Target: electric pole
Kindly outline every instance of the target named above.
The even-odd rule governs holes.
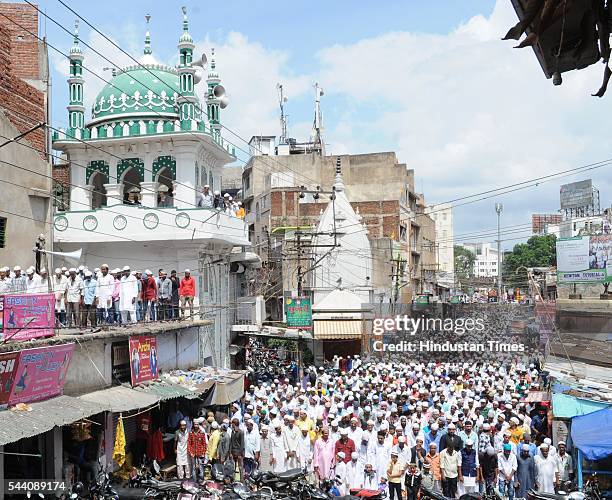
[[[501,304],[502,282],[501,255],[501,240],[500,223],[501,215],[503,211],[503,203],[496,203],[495,208],[497,215],[497,231],[498,235],[497,244],[497,269],[498,279],[497,277],[498,300]]]

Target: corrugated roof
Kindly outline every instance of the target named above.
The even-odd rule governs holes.
[[[319,320],[313,322],[314,326],[314,338],[318,340],[331,340],[354,339],[358,339],[362,337],[363,326],[361,320]]]
[[[144,386],[135,388],[137,391],[156,396],[162,401],[182,397],[193,399],[203,393],[215,383],[214,381],[210,380],[196,387],[190,388],[181,384],[176,384],[168,381],[152,382]]]
[[[78,398],[63,395],[48,400],[29,404],[31,411],[4,410],[0,412],[0,446],[46,432],[57,426],[63,426],[108,410],[107,406],[99,403],[84,401]]]
[[[552,401],[554,417],[559,418],[572,418],[576,416],[588,414],[611,406],[611,404],[609,403],[574,397],[574,396],[562,394],[553,394]]]
[[[83,401],[98,403],[108,406],[110,411],[117,413],[120,412],[144,408],[154,405],[160,401],[160,396],[122,386],[116,386],[108,389],[97,391],[83,395],[78,398]]]

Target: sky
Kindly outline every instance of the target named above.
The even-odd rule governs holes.
[[[222,122],[240,138],[225,133],[225,137],[244,150],[251,135],[279,135],[277,82],[284,84],[290,136],[307,141],[312,126],[315,81],[322,87],[323,136],[328,154],[392,151],[415,172],[416,190],[425,194],[427,204],[441,203],[568,169],[610,159],[612,138],[604,118],[611,105],[612,93],[600,99],[591,96],[600,86],[602,65],[563,74],[564,84],[556,88],[544,75],[531,49],[513,49],[514,42],[500,39],[517,20],[509,0],[388,1],[369,2],[353,0],[293,2],[230,0],[217,4],[188,1],[151,2],[106,0],[102,9],[99,2],[72,1],[67,4],[134,57],[142,55],[145,27],[144,14],[150,13],[153,55],[159,62],[175,65],[178,57],[177,44],[182,28],[181,6],[186,5],[197,56],[215,47],[217,67],[231,102],[222,113]],[[456,242],[468,240],[494,241],[497,224],[496,201],[504,204],[501,220],[505,249],[528,238],[531,213],[556,213],[559,207],[559,184],[590,178],[600,191],[602,207],[610,206],[612,177],[608,166],[542,183],[529,188],[464,205],[458,200],[453,212]],[[72,37],[52,20],[72,31],[75,16],[56,0],[40,0],[40,9],[54,20],[41,18],[41,31],[52,45],[65,54],[72,44]],[[67,121],[67,58],[50,48],[53,84],[53,124],[65,128]],[[80,37],[119,67],[131,64],[129,58],[81,22]],[[110,64],[83,45],[85,67],[108,79]],[[87,110],[105,82],[86,71],[85,98]]]

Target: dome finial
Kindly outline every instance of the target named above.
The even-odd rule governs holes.
[[[336,160],[335,178],[334,187],[335,191],[343,191],[345,188],[342,175],[341,160],[342,159],[338,156]]]
[[[213,70],[216,68],[215,55],[215,49],[213,46],[211,49],[211,66],[210,64],[211,70]]]
[[[151,39],[150,34],[149,27],[151,16],[150,14],[146,14],[145,19],[147,27],[145,37],[144,55],[148,55],[152,54],[151,43]]]
[[[82,53],[81,49],[79,45],[79,19],[75,19],[74,26],[74,38],[73,47],[71,47],[70,52],[71,55],[82,55]]]
[[[188,31],[188,24],[187,9],[184,5],[182,8],[183,16],[183,31],[186,32]]]

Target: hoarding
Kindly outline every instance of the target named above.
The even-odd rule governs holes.
[[[588,179],[563,185],[560,188],[560,206],[562,210],[573,209],[590,206],[594,205],[592,180]]]
[[[75,345],[74,343],[23,350],[19,353],[15,375],[12,381],[12,387],[7,405],[12,406],[18,403],[24,403],[48,399],[61,394]]]
[[[131,382],[133,386],[148,381],[158,379],[158,354],[157,350],[156,337],[150,336],[136,336],[129,339],[130,364],[131,370]]]
[[[560,239],[556,243],[558,281],[564,283],[603,283],[612,281],[612,235],[594,235]]]
[[[13,383],[17,370],[20,353],[15,351],[15,352],[0,353],[0,408],[7,406],[11,392]]]
[[[55,312],[55,303],[54,294],[46,294],[17,295],[7,294],[4,297],[3,310],[3,318],[2,341],[22,341],[36,338],[54,336]]]
[[[306,330],[312,329],[312,315],[311,298],[299,297],[297,298],[285,298],[286,321],[288,327],[299,328]]]

